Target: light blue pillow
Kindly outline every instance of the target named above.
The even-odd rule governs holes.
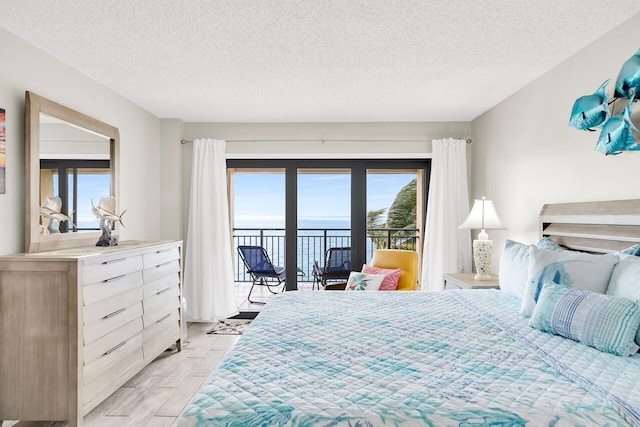
[[[637,304],[628,299],[595,293],[587,290],[577,289],[551,282],[546,282],[530,320],[530,326],[540,330],[562,336],[595,348],[601,351],[623,356],[629,356],[635,354],[640,347],[634,341],[640,325],[640,313]]]
[[[529,246],[512,240],[506,240],[499,264],[499,286],[502,291],[521,300],[523,299],[528,276],[529,262]],[[535,244],[538,248],[558,251],[565,250],[564,248],[548,237],[543,237]]]
[[[613,267],[619,260],[618,256],[613,254],[596,255],[573,251],[559,251],[545,250],[530,246],[530,258],[527,281],[520,311],[523,316],[530,317],[535,306],[545,281],[551,281],[556,283],[605,294]]]
[[[499,271],[499,286],[502,291],[519,299],[522,300],[524,293],[527,278],[529,262],[529,245],[525,245],[511,240],[506,240],[504,248],[500,258]]]

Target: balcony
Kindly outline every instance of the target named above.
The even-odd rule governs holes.
[[[309,284],[313,282],[313,264],[316,260],[320,266],[324,266],[326,249],[333,247],[351,247],[350,229],[336,229],[302,228],[298,230],[297,244],[298,250],[297,258],[298,282],[302,284]],[[240,245],[262,246],[266,249],[274,265],[285,266],[285,230],[281,228],[234,228],[234,248]],[[371,228],[367,230],[366,259],[370,260],[375,250],[384,248],[416,250],[418,239],[418,230],[414,228]],[[236,250],[234,258],[235,283],[251,282],[251,278],[246,272],[244,265]]]

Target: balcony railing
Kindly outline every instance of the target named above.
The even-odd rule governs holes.
[[[297,241],[298,251],[297,258],[298,278],[299,282],[313,282],[313,264],[316,260],[320,266],[324,267],[326,250],[332,247],[351,247],[350,229],[330,229],[302,228],[297,230]],[[237,252],[237,246],[242,245],[261,246],[265,248],[275,266],[285,266],[285,230],[281,228],[234,228],[234,265],[236,282],[246,282],[251,280]],[[373,228],[367,230],[366,252],[366,259],[370,260],[374,250],[384,248],[416,250],[418,238],[418,230],[405,228]]]

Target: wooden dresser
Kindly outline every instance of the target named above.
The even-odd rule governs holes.
[[[174,344],[181,350],[181,241],[127,241],[113,247],[86,247],[47,252],[0,257],[0,420],[68,420],[70,426],[81,426],[83,417],[160,354]]]

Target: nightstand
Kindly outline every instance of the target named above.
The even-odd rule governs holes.
[[[480,281],[474,280],[475,273],[459,273],[455,274],[445,274],[443,275],[445,290],[456,289],[490,289],[492,288],[499,289],[498,276],[492,273],[491,276],[491,280],[484,280]]]

